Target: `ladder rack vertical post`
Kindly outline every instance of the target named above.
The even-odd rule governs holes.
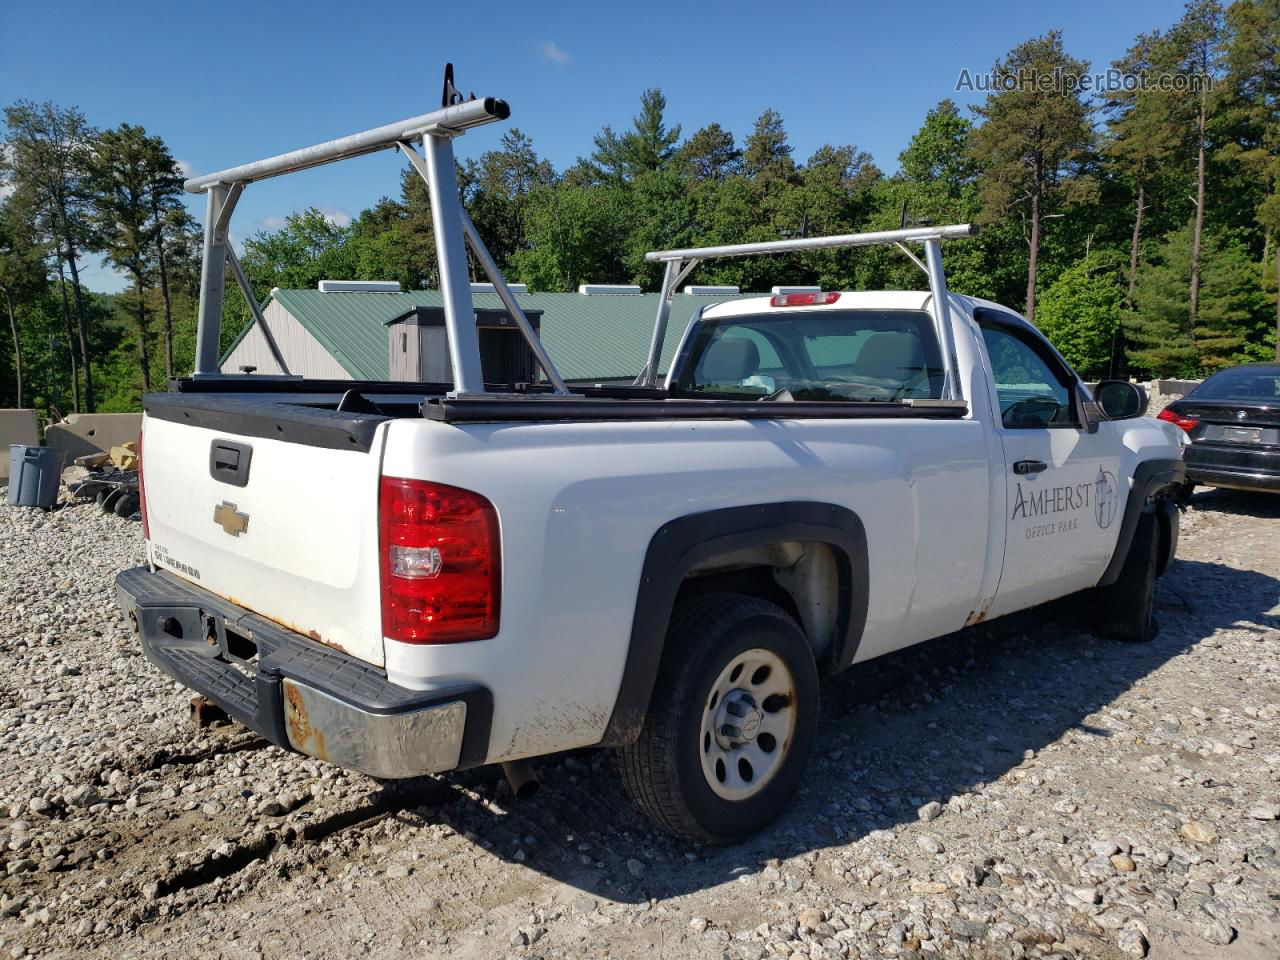
[[[225,269],[228,246],[227,223],[239,193],[226,184],[218,183],[208,187],[199,301],[194,375],[217,375],[220,356],[220,330],[224,297]]]
[[[486,392],[480,358],[479,341],[466,258],[461,207],[456,179],[451,137],[446,131],[426,133],[422,138],[423,152],[428,178],[428,189],[434,227],[437,259],[454,384],[453,396],[482,395]]]
[[[924,240],[925,263],[928,275],[931,294],[931,309],[941,348],[944,353],[945,380],[942,393],[944,399],[963,400],[963,389],[959,380],[955,338],[949,310],[949,297],[942,263],[940,239],[936,237]]]
[[[657,378],[661,352],[672,305],[672,299],[682,265],[682,260],[666,260],[659,303],[646,364],[642,372],[639,384],[645,386],[654,386]]]

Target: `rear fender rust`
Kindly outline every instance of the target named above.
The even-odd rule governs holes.
[[[974,626],[983,622],[987,618],[994,596],[985,601],[980,608],[971,612],[965,621],[965,626]]]

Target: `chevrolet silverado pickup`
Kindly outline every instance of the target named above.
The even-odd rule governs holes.
[[[1153,583],[1176,552],[1178,515],[1169,496],[1185,479],[1178,428],[1144,416],[1145,394],[1125,381],[1086,387],[1044,336],[1009,308],[946,291],[939,243],[973,232],[964,225],[650,253],[666,270],[650,355],[636,383],[571,386],[561,381],[457,200],[450,143],[468,126],[507,116],[502,100],[461,100],[447,87],[442,111],[187,182],[209,202],[196,373],[145,399],[140,452],[148,564],[119,575],[118,596],[152,663],[276,745],[383,778],[404,778],[499,762],[514,771],[527,759],[589,746],[615,747],[626,792],[662,829],[699,842],[733,842],[766,824],[787,805],[815,745],[819,679],[874,657],[1071,594],[1090,595],[1107,614],[1101,627],[1128,641],[1150,637]],[[357,383],[218,373],[216,363],[224,268],[243,280],[224,231],[238,192],[259,179],[395,145],[429,182],[448,328],[451,383]],[[895,244],[922,269],[927,291],[807,291],[733,300],[704,308],[686,328],[664,377],[659,375],[669,302],[680,280],[705,259],[875,244]],[[464,244],[493,280],[545,372],[536,383],[486,383],[475,338]]]

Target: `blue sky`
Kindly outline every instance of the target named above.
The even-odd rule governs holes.
[[[1068,50],[1102,68],[1123,53],[1137,33],[1167,27],[1182,14],[1178,0],[1076,0],[1072,4],[988,0],[982,3],[761,2],[664,4],[575,3],[356,2],[162,3],[145,0],[45,3],[13,0],[0,5],[0,101],[24,98],[77,106],[100,128],[130,121],[162,136],[188,171],[207,172],[432,110],[438,103],[443,64],[452,59],[463,91],[506,98],[512,106],[512,120],[559,169],[591,150],[591,137],[607,123],[627,127],[643,89],[659,85],[667,96],[669,119],[689,132],[716,120],[742,139],[765,107],[778,109],[800,160],[825,142],[857,144],[888,172],[929,108],[948,95],[965,105],[979,97],[954,92],[960,70],[983,71],[1016,43],[1052,28],[1063,29]],[[291,212],[314,205],[341,221],[398,189],[399,156],[389,152],[250,186],[231,225],[238,239],[277,224]],[[497,125],[472,132],[457,143],[460,155],[475,155],[495,146],[503,129]],[[114,290],[123,283],[87,257],[86,280],[95,289]],[[193,197],[192,212],[203,220],[203,204]]]

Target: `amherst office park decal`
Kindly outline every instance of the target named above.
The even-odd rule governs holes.
[[[1114,475],[1100,466],[1094,481],[1038,488],[1033,485],[1025,487],[1021,480],[1017,481],[1013,507],[1010,520],[1027,520],[1040,521],[1026,526],[1024,536],[1027,540],[1076,531],[1081,514],[1090,511],[1098,528],[1105,529],[1111,525],[1117,512],[1118,490]]]

